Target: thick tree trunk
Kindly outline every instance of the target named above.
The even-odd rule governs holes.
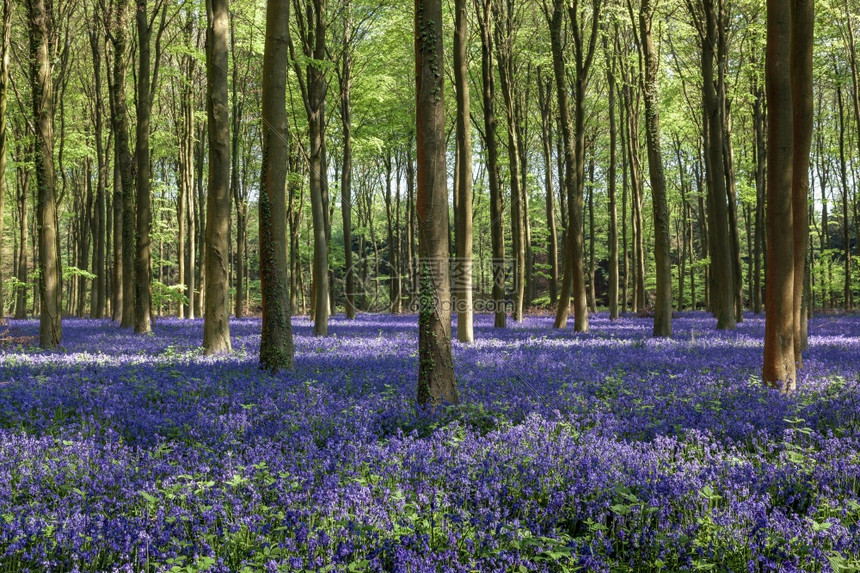
[[[781,387],[784,392],[792,392],[795,387],[795,361],[793,341],[793,300],[794,260],[792,202],[792,167],[793,147],[792,96],[790,76],[791,16],[791,0],[767,0],[766,94],[768,103],[768,159],[767,182],[767,247],[766,314],[763,371],[763,381],[768,384]]]
[[[53,158],[53,88],[51,58],[49,46],[53,23],[51,14],[47,11],[44,0],[28,0],[30,55],[30,67],[33,113],[36,128],[35,139],[34,169],[37,181],[37,220],[39,251],[40,343],[41,348],[54,348],[62,342],[62,279],[58,237],[57,204]]]
[[[657,281],[653,335],[660,337],[672,337],[672,281],[670,251],[670,228],[665,179],[660,141],[659,114],[659,98],[657,82],[659,63],[653,39],[652,22],[654,7],[651,0],[642,0],[639,16],[640,32],[645,66],[644,93],[647,149],[652,196],[655,246],[656,277]]]
[[[3,0],[2,17],[0,24],[0,256],[2,256],[2,241],[6,188],[6,169],[8,148],[7,141],[7,92],[9,80],[9,71],[11,47],[11,0]],[[0,323],[5,319],[5,300],[3,296],[2,277],[0,275]]]
[[[415,0],[416,97],[417,189],[416,209],[418,218],[419,252],[421,269],[421,289],[419,315],[419,370],[417,396],[419,405],[432,408],[445,403],[457,403],[459,399],[454,372],[451,345],[451,298],[449,278],[448,209],[446,184],[445,129],[443,67],[442,0]]]
[[[203,346],[207,354],[231,351],[229,320],[230,309],[228,259],[230,247],[229,227],[231,211],[230,177],[230,125],[228,91],[228,57],[229,15],[228,0],[206,0],[207,25],[206,58],[207,68],[208,170],[207,223],[206,230],[206,282]]]
[[[288,160],[287,144],[286,91],[286,62],[288,55],[289,0],[268,0],[266,12],[266,34],[263,63],[262,119],[263,123],[259,229],[261,291],[263,320],[261,333],[260,364],[262,368],[274,372],[284,368],[292,368],[294,351],[291,324],[287,269],[287,241],[286,172]]]

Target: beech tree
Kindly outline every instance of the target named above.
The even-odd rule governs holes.
[[[291,323],[289,285],[287,273],[287,231],[286,180],[288,160],[288,135],[286,109],[286,65],[288,54],[289,0],[267,0],[265,45],[263,60],[262,108],[263,140],[260,191],[259,242],[260,246],[260,273],[262,300],[262,322],[260,356],[261,367],[272,372],[292,368],[294,352]]]
[[[40,347],[51,348],[58,346],[62,340],[62,300],[61,295],[62,279],[58,237],[58,222],[53,149],[54,143],[53,119],[54,97],[50,46],[54,23],[52,13],[47,10],[44,0],[27,0],[28,11],[30,55],[30,74],[36,147],[34,159],[37,188],[37,215],[39,266],[40,320]]]
[[[229,15],[228,0],[207,0],[206,6],[208,27],[206,44],[207,62],[207,102],[209,157],[206,241],[206,286],[203,345],[208,354],[231,350],[229,319],[230,311],[228,260],[230,247],[229,230],[231,202],[230,183],[230,123],[228,101],[228,59]]]
[[[447,202],[445,132],[442,17],[442,0],[415,0],[416,116],[417,167],[417,190],[416,203],[420,273],[419,338],[419,365],[417,399],[419,404],[433,408],[444,403],[457,403],[459,399],[454,372],[451,345],[451,296],[449,280],[449,241],[448,236],[449,218]]]

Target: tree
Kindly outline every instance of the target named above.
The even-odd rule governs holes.
[[[457,146],[457,202],[458,208],[456,220],[457,229],[456,256],[455,302],[457,313],[458,341],[470,344],[473,340],[472,261],[473,242],[472,229],[472,163],[470,106],[467,50],[468,38],[467,0],[456,0],[455,8],[454,61],[454,74],[457,104],[456,134]]]
[[[417,190],[416,207],[418,222],[418,235],[420,274],[418,404],[433,408],[444,403],[457,403],[459,399],[454,372],[451,345],[451,321],[449,272],[448,215],[446,180],[444,91],[443,68],[442,1],[438,0],[415,0],[416,115],[417,167]]]
[[[567,80],[562,51],[563,6],[561,0],[553,0],[552,10],[544,3],[543,8],[550,30],[551,45],[565,160],[565,186],[568,198],[568,213],[569,225],[566,238],[564,272],[554,327],[563,328],[567,323],[571,293],[574,301],[574,331],[587,332],[589,328],[584,262],[584,220],[585,138],[585,96],[599,32],[601,1],[594,0],[591,11],[590,34],[586,35],[586,19],[577,1],[568,6],[568,15],[571,25],[576,76],[574,84],[574,124],[571,125]]]
[[[11,47],[11,0],[3,0],[2,17],[0,21],[0,253],[2,253],[2,236],[6,189],[7,137],[7,95],[9,80],[9,70]],[[3,320],[5,305],[2,286],[0,289],[0,321]],[[2,276],[0,276],[0,285],[2,285]]]
[[[228,0],[207,0],[206,6],[208,27],[206,44],[207,60],[207,106],[209,153],[208,172],[209,189],[207,201],[205,307],[203,345],[207,354],[231,351],[229,320],[230,308],[228,260],[230,247],[229,234],[231,201],[230,184],[230,123],[228,101],[228,52],[229,18]]]
[[[490,217],[492,264],[492,295],[494,311],[494,327],[503,329],[506,325],[506,316],[504,286],[505,282],[505,258],[503,207],[499,180],[498,151],[496,136],[495,97],[493,62],[493,37],[491,28],[492,0],[474,0],[481,37],[483,124],[483,141],[486,152],[486,162],[490,199]]]
[[[134,277],[135,231],[135,181],[132,157],[129,146],[129,134],[126,87],[128,48],[127,20],[128,0],[117,0],[108,7],[101,3],[106,33],[112,45],[112,73],[109,77],[111,118],[113,132],[115,172],[114,183],[114,263],[115,283],[112,315],[114,320],[119,320],[122,327],[132,327],[134,323],[134,307],[135,285]],[[110,21],[109,15],[115,17]]]
[[[804,288],[809,229],[808,224],[809,171],[814,112],[813,105],[813,58],[814,0],[791,0],[791,13],[790,84],[792,95],[792,132],[793,142],[791,199],[793,227],[793,263],[794,267],[792,320],[794,357],[797,367],[803,367],[802,351],[806,348],[806,302],[804,298]],[[847,227],[847,204],[845,214]],[[850,273],[845,279],[850,282]]]
[[[150,123],[154,96],[157,83],[161,49],[160,40],[166,25],[166,9],[160,1],[150,18],[147,8],[147,0],[137,0],[136,20],[138,36],[137,119],[135,155],[136,177],[136,192],[135,275],[134,320],[135,332],[141,334],[149,333],[151,329],[151,301],[152,259],[151,232],[152,228],[151,195]],[[155,18],[161,13],[161,23],[157,32],[154,62],[150,52]]]
[[[102,133],[104,128],[101,65],[102,60],[101,47],[103,40],[103,35],[97,27],[93,26],[89,35],[93,60],[94,82],[94,87],[92,107],[93,109],[97,163],[97,187],[94,207],[93,244],[93,273],[97,275],[93,283],[91,297],[91,317],[98,319],[103,317],[106,303],[105,228],[105,194],[107,178],[107,156]],[[4,172],[0,167],[0,173]]]
[[[603,44],[607,77],[608,94],[609,134],[610,135],[609,152],[608,187],[609,235],[608,239],[610,252],[609,269],[609,314],[611,320],[619,317],[618,306],[619,274],[619,266],[617,220],[617,179],[616,175],[617,165],[617,151],[616,103],[615,59],[611,56],[608,46],[608,29],[603,38]]]
[[[260,251],[260,274],[262,298],[262,322],[260,356],[260,364],[263,369],[274,372],[285,368],[292,369],[294,352],[291,326],[289,286],[287,271],[287,240],[286,173],[288,158],[286,103],[286,65],[288,54],[289,0],[267,0],[266,31],[263,64],[262,107],[263,139],[260,192],[259,237]]]
[[[794,228],[792,211],[793,139],[791,67],[792,21],[792,0],[767,0],[766,94],[768,103],[767,182],[767,230],[766,317],[764,349],[763,381],[768,384],[781,386],[784,392],[791,392],[795,387],[796,372],[793,339],[794,277]]]
[[[325,0],[306,0],[303,7],[301,0],[295,0],[297,13],[301,14],[302,7],[306,12],[306,17],[297,18],[302,55],[307,62],[303,70],[291,36],[289,40],[290,52],[308,120],[311,206],[313,230],[312,298],[313,306],[314,334],[318,336],[328,336],[329,299],[328,244],[329,237],[327,167],[325,149],[325,101],[328,87],[323,63],[327,59],[326,36],[326,17]]]
[[[650,179],[652,192],[657,289],[656,288],[655,313],[653,332],[655,336],[668,337],[672,336],[672,279],[670,253],[670,239],[669,216],[666,195],[666,186],[660,140],[657,76],[659,63],[653,40],[652,25],[654,6],[651,0],[642,0],[639,15],[641,41],[645,69],[644,90],[646,133]]]
[[[50,42],[53,31],[52,14],[48,11],[44,0],[28,0],[30,47],[30,68],[33,116],[35,120],[36,147],[34,159],[37,184],[37,220],[39,249],[40,343],[41,348],[54,348],[62,342],[62,322],[61,295],[62,281],[58,234],[58,223],[53,150],[54,139],[53,126],[54,91],[52,77]]]

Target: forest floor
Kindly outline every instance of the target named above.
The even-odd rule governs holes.
[[[453,344],[462,405],[430,414],[414,410],[417,369],[417,318],[362,315],[356,321],[332,318],[329,338],[313,338],[308,320],[295,319],[296,369],[273,377],[258,370],[259,318],[232,321],[234,354],[212,358],[201,354],[202,321],[158,320],[151,336],[137,336],[107,321],[66,319],[63,348],[52,353],[21,345],[0,349],[0,571],[757,571],[859,571],[860,555],[860,316],[825,316],[810,321],[810,345],[794,397],[788,398],[760,384],[764,319],[749,314],[735,332],[716,332],[714,320],[702,313],[680,313],[671,341],[650,338],[651,320],[630,317],[611,323],[605,314],[595,315],[589,335],[553,330],[551,317],[532,317],[503,331],[491,328],[491,316],[477,316],[475,345]],[[37,321],[10,321],[8,336],[25,337],[38,333]]]

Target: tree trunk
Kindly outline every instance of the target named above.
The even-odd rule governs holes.
[[[546,215],[548,235],[547,240],[547,257],[550,268],[549,285],[550,306],[556,306],[558,298],[558,244],[557,229],[555,217],[552,156],[552,118],[551,95],[551,80],[544,81],[539,67],[538,72],[538,86],[539,108],[541,113],[542,147],[544,162],[544,176],[546,200]]]
[[[230,176],[230,125],[228,91],[228,55],[229,15],[228,0],[207,0],[206,5],[208,23],[206,45],[207,80],[208,168],[207,222],[206,231],[206,282],[203,346],[207,354],[231,351],[229,320],[230,308],[228,261],[230,246],[229,228],[231,211]]]
[[[493,308],[495,313],[494,326],[503,329],[506,325],[504,225],[503,216],[503,203],[499,182],[498,151],[496,138],[495,97],[493,59],[493,42],[491,28],[492,0],[475,0],[476,11],[481,35],[483,116],[484,122],[484,144],[487,155],[487,169],[489,178],[492,258],[492,273],[493,281],[492,290]]]
[[[7,91],[9,80],[9,71],[11,47],[11,0],[3,0],[2,22],[0,20],[0,256],[2,256],[2,242],[6,186],[6,171],[8,147],[7,142]],[[3,296],[2,277],[0,275],[0,322],[3,322],[5,315],[5,300]]]
[[[352,246],[352,183],[353,169],[351,105],[352,70],[352,56],[351,51],[352,39],[351,35],[352,29],[351,5],[348,1],[344,8],[345,12],[344,33],[342,47],[343,51],[342,55],[340,79],[340,99],[341,123],[343,138],[343,164],[341,170],[341,207],[343,230],[345,269],[344,279],[345,285],[345,313],[348,319],[353,320],[356,315],[355,296],[356,288]]]
[[[442,0],[415,0],[416,105],[417,172],[417,193],[416,208],[418,219],[419,251],[421,270],[421,289],[419,315],[419,370],[417,396],[419,405],[432,408],[445,403],[457,403],[459,399],[454,372],[450,333],[451,327],[451,298],[448,268],[448,208],[446,184],[445,129],[443,66]]]
[[[469,38],[467,12],[467,0],[455,0],[454,65],[454,76],[457,107],[456,130],[458,173],[457,190],[458,208],[456,222],[458,233],[454,279],[455,283],[455,306],[457,314],[457,325],[458,341],[469,344],[474,341],[472,286],[473,279],[472,170],[471,128],[467,46]]]
[[[103,106],[101,80],[101,34],[95,31],[90,31],[90,42],[92,51],[95,89],[94,115],[97,170],[97,184],[94,211],[93,239],[94,243],[93,254],[93,272],[96,276],[93,285],[91,296],[91,318],[99,319],[103,318],[106,298],[105,237],[105,192],[107,176],[107,161],[103,137]]]
[[[134,306],[135,284],[134,276],[135,236],[135,184],[132,157],[129,146],[129,133],[126,88],[128,38],[127,27],[128,0],[117,0],[115,7],[115,19],[109,31],[113,47],[113,64],[111,90],[112,126],[114,133],[115,159],[119,177],[115,177],[114,191],[115,267],[115,275],[121,278],[121,285],[117,285],[116,303],[113,312],[114,320],[119,318],[122,327],[132,327],[134,323]]]
[[[16,170],[16,183],[17,205],[19,229],[19,245],[17,265],[17,292],[14,318],[23,320],[27,315],[27,302],[28,290],[26,285],[28,277],[28,214],[27,201],[29,194],[30,171],[23,167],[26,154],[30,154],[30,149],[26,149],[21,144],[16,158],[19,165]]]
[[[768,384],[781,387],[785,393],[793,392],[795,386],[795,361],[793,341],[793,286],[794,272],[792,200],[792,158],[793,154],[792,97],[790,76],[791,26],[791,0],[767,0],[766,94],[768,104],[767,243],[766,315],[763,371],[763,381]]]
[[[792,109],[793,143],[791,200],[794,237],[793,322],[793,339],[795,363],[798,368],[803,366],[802,351],[807,347],[806,304],[804,297],[804,288],[807,276],[806,263],[808,244],[809,161],[812,139],[814,111],[813,104],[813,51],[814,5],[813,0],[791,0],[791,24],[790,79],[792,94]],[[850,299],[850,273],[846,272],[847,289]],[[850,242],[846,240],[846,250],[850,258]],[[847,200],[844,204],[847,230]],[[857,96],[855,92],[855,107]]]
[[[708,188],[708,207],[709,221],[712,288],[711,301],[718,329],[735,329],[736,322],[731,239],[730,235],[725,172],[723,160],[723,140],[724,134],[720,96],[714,80],[714,49],[717,44],[719,35],[717,11],[714,2],[723,0],[704,0],[704,9],[706,21],[706,30],[702,42],[703,108],[707,136],[705,140],[705,159]]]
[[[290,294],[288,289],[287,256],[286,170],[288,161],[286,103],[286,62],[288,55],[289,0],[268,0],[266,12],[266,32],[263,62],[262,113],[263,122],[259,228],[260,272],[263,314],[260,351],[260,364],[263,369],[275,372],[283,368],[292,368],[294,351],[290,315]]]
[[[150,146],[149,142],[152,99],[150,48],[152,29],[148,19],[147,0],[137,0],[136,17],[138,40],[137,107],[136,105],[137,118],[135,156],[137,203],[135,245],[135,286],[134,325],[136,333],[145,334],[151,332],[151,288],[152,276],[151,233],[152,224],[151,207],[151,179]]]
[[[514,99],[513,36],[513,0],[499,0],[502,4],[496,11],[495,34],[499,76],[507,120],[510,191],[510,209],[513,262],[513,306],[512,317],[514,321],[521,322],[525,295],[526,254],[525,236],[523,224],[523,190],[521,186],[520,159],[517,118]]]
[[[604,35],[603,44],[606,63],[608,90],[609,138],[608,197],[609,231],[608,235],[609,247],[609,274],[608,295],[609,319],[614,320],[619,317],[618,301],[619,281],[619,269],[617,207],[617,178],[616,174],[617,166],[617,137],[615,101],[616,91],[614,62],[609,51],[607,39]]]
[[[230,37],[233,62],[232,79],[232,99],[231,168],[230,191],[236,207],[236,250],[234,266],[236,279],[235,283],[236,293],[234,313],[237,318],[243,317],[246,311],[247,303],[245,295],[245,286],[247,279],[245,268],[246,263],[245,250],[247,242],[247,230],[248,212],[247,197],[244,192],[246,177],[240,182],[239,160],[240,152],[240,139],[243,111],[243,107],[239,92],[240,81],[235,29],[235,16],[231,14],[230,21],[231,30]],[[245,164],[245,174],[247,168]]]
[[[54,348],[62,342],[62,279],[58,237],[58,224],[53,157],[53,90],[51,57],[49,46],[53,26],[52,15],[47,11],[44,0],[28,0],[30,47],[30,66],[33,112],[36,128],[34,166],[38,186],[37,201],[37,220],[39,249],[40,343],[41,348]]]
[[[646,134],[650,180],[652,193],[654,234],[655,240],[656,283],[655,312],[653,334],[658,337],[672,337],[672,281],[670,251],[670,229],[665,180],[660,143],[659,112],[659,96],[657,82],[659,63],[653,41],[652,22],[654,7],[651,0],[642,0],[639,16],[640,29],[645,68],[644,91]]]

